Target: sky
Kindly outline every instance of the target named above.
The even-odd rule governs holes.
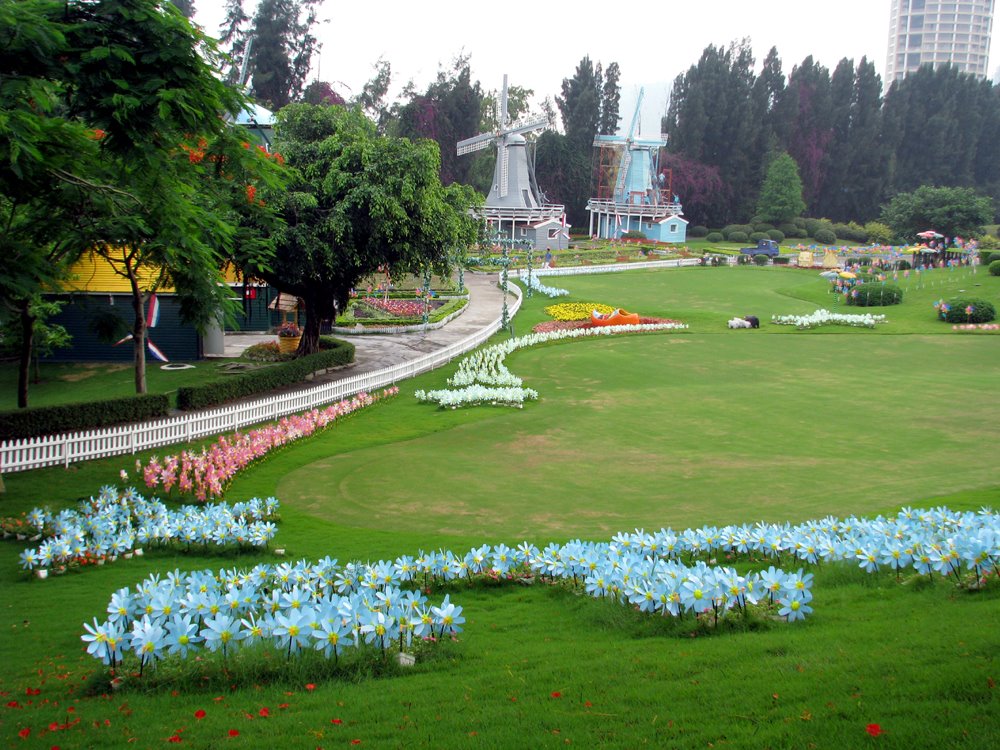
[[[323,46],[313,65],[313,78],[329,81],[346,99],[359,93],[381,57],[392,64],[392,98],[412,79],[420,92],[459,55],[469,55],[472,74],[485,91],[500,89],[505,72],[511,84],[534,90],[536,103],[559,94],[562,79],[571,77],[584,55],[605,66],[616,61],[620,67],[622,128],[629,125],[640,87],[645,91],[640,126],[643,135],[656,135],[674,78],[696,63],[707,45],[725,46],[748,36],[758,67],[772,46],[776,46],[786,75],[809,55],[832,71],[844,56],[857,62],[866,56],[884,77],[891,0],[698,0],[691,2],[622,4],[561,0],[537,0],[531,3],[489,3],[449,0],[381,0],[370,2],[323,0],[316,34]],[[197,20],[211,36],[217,33],[223,16],[223,0],[196,0]],[[1000,23],[995,23],[989,71],[995,70],[1000,54]],[[256,0],[244,0],[249,15]]]

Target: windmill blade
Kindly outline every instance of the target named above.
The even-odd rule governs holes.
[[[621,202],[624,202],[624,189],[632,157],[632,153],[630,149],[626,147],[623,151],[622,159],[620,163],[616,182],[615,195],[615,199],[618,200],[621,195]]]
[[[499,156],[501,161],[499,185],[500,189],[500,197],[506,197],[508,193],[508,177],[509,155],[509,150],[505,142],[500,148],[500,152]]]
[[[501,113],[499,123],[499,129],[502,130],[506,129],[508,122],[508,78],[507,74],[504,74],[500,106]]]
[[[620,136],[614,135],[596,135],[593,144],[595,146],[622,145],[626,145],[626,140]]]
[[[523,134],[535,131],[536,130],[546,129],[549,127],[549,123],[548,119],[543,117],[520,124],[508,130],[503,131],[505,135],[514,134]]]
[[[485,149],[495,141],[496,136],[490,133],[478,135],[461,141],[457,143],[457,155],[462,155],[468,153]]]
[[[644,97],[644,87],[641,87],[639,92],[635,109],[627,135],[627,140],[632,140],[636,133],[640,115],[641,107]]]

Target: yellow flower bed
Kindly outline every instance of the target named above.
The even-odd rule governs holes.
[[[581,302],[583,303],[561,303],[545,307],[544,312],[559,321],[567,321],[586,320],[591,317],[591,312],[595,310],[602,314],[608,314],[614,311],[615,308],[599,303]]]

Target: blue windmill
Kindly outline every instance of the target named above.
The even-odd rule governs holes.
[[[680,218],[681,207],[672,193],[668,173],[658,169],[660,149],[666,146],[667,140],[665,134],[652,138],[642,138],[638,135],[640,112],[644,97],[644,89],[640,89],[634,113],[625,135],[596,135],[593,146],[598,149],[597,196],[588,202],[588,209],[591,213],[591,234],[613,239],[630,230],[640,230],[650,239],[668,242],[683,241],[686,236],[686,220]]]

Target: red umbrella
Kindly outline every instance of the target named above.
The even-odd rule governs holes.
[[[943,235],[933,230],[927,230],[917,234],[917,236],[921,238],[928,239],[942,238]]]

